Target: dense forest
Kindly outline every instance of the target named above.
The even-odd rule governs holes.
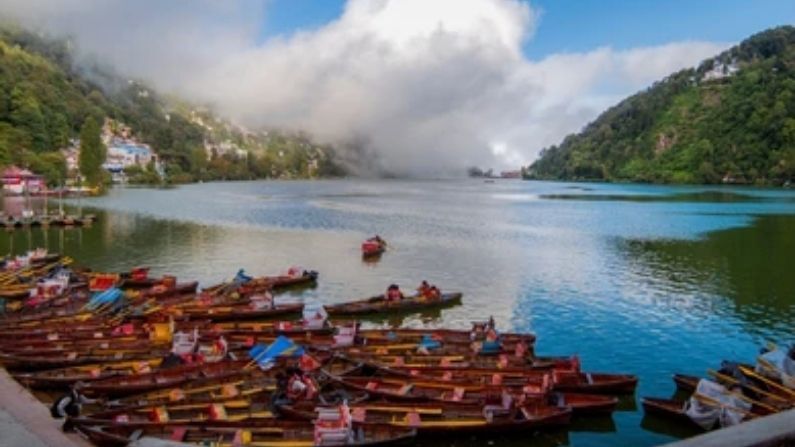
[[[742,183],[766,185],[789,184],[795,179],[795,27],[785,26],[762,32],[694,68],[680,71],[608,109],[579,133],[565,138],[560,145],[544,149],[537,161],[523,170],[524,178],[672,183]]]
[[[163,163],[167,181],[184,182],[201,180],[270,178],[302,178],[343,175],[343,170],[335,161],[333,148],[317,144],[305,135],[270,131],[250,132],[214,116],[212,112],[160,94],[141,82],[122,78],[107,68],[76,63],[69,41],[51,39],[4,24],[0,29],[0,166],[19,165],[45,175],[51,184],[58,184],[67,176],[65,160],[59,149],[69,146],[71,139],[77,139],[86,120],[101,124],[108,118],[130,127],[136,140],[151,145]],[[141,181],[159,181],[160,177],[144,168],[131,170],[131,179]],[[213,148],[220,145],[236,149],[217,153]]]

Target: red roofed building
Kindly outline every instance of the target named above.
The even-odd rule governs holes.
[[[2,172],[2,181],[4,192],[11,194],[23,194],[26,192],[35,193],[46,189],[46,182],[43,176],[38,175],[26,169],[22,169],[15,166],[11,166]]]

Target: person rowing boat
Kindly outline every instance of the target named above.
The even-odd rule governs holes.
[[[287,372],[289,377],[287,384],[286,395],[289,400],[294,402],[303,400],[308,401],[312,401],[317,397],[318,391],[318,387],[312,377],[304,372],[300,368],[290,367]]]
[[[424,279],[417,289],[418,295],[424,299],[431,300],[435,299],[439,299],[441,295],[440,291],[435,285],[431,285]]]
[[[397,284],[391,284],[388,288],[386,292],[385,297],[386,301],[391,302],[398,302],[402,300],[404,296]]]
[[[363,256],[377,256],[383,253],[386,250],[387,244],[380,236],[376,235],[372,237],[365,240],[366,241],[361,245]]]

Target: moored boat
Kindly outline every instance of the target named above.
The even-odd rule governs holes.
[[[686,413],[686,407],[687,403],[684,401],[670,399],[650,397],[643,397],[641,401],[646,414],[662,417],[691,427],[695,427],[704,430],[704,428],[694,422]]]
[[[434,435],[458,433],[499,433],[509,431],[529,430],[566,425],[571,420],[572,408],[565,406],[536,406],[532,405],[506,408],[499,404],[489,405],[449,405],[438,403],[365,402],[350,405],[352,417],[355,423],[370,424],[387,424],[397,427],[416,429],[419,435]],[[279,405],[280,412],[292,418],[310,420],[314,417],[314,409],[297,403],[297,405]]]
[[[454,305],[460,303],[462,297],[461,293],[442,293],[439,298],[429,298],[419,295],[405,297],[398,301],[388,301],[383,294],[362,300],[329,305],[325,306],[327,312],[331,315],[359,315],[379,313],[395,312],[416,311],[424,309]]]
[[[158,438],[183,443],[206,445],[245,445],[269,447],[314,447],[319,436],[322,438],[325,433],[312,424],[298,421],[274,421],[256,425],[236,424],[225,424],[206,422],[199,424],[139,427],[135,425],[79,426],[78,430],[85,436],[100,447],[124,447],[142,437]],[[344,432],[330,429],[326,431],[336,441],[326,441],[320,445],[361,446],[378,446],[399,443],[409,440],[416,435],[416,430],[385,425],[353,424],[352,430]]]
[[[387,244],[384,240],[377,236],[365,240],[361,245],[362,256],[366,258],[378,257],[386,251]]]

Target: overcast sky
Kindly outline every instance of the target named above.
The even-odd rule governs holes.
[[[0,14],[53,34],[72,36],[80,53],[105,61],[127,75],[150,81],[159,88],[214,107],[223,114],[251,128],[262,126],[306,130],[325,142],[363,141],[384,168],[397,173],[435,175],[473,165],[502,169],[532,162],[543,147],[558,143],[566,134],[575,132],[612,104],[678,69],[694,65],[757,31],[795,21],[795,2],[774,0],[709,2],[612,0],[598,2],[493,0],[249,0],[227,1],[203,0],[0,0]]]

